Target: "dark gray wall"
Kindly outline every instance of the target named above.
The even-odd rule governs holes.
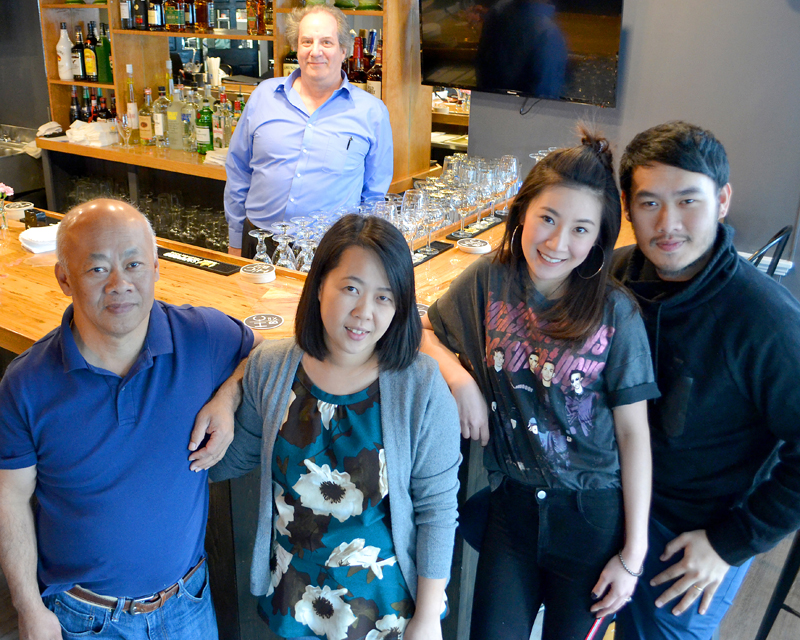
[[[37,128],[49,120],[49,101],[44,62],[37,0],[0,0],[0,86],[4,95],[0,103],[0,124]]]
[[[617,109],[608,109],[542,100],[524,117],[519,114],[522,98],[474,92],[470,119],[469,154],[493,158],[510,152],[522,159],[524,172],[532,166],[527,154],[538,149],[574,142],[572,131],[578,118],[597,124],[620,152],[635,133],[667,120],[682,119],[707,127],[725,144],[731,163],[731,182],[734,194],[729,221],[737,230],[737,246],[742,250],[755,250],[784,224],[796,224],[800,202],[800,0],[625,0]],[[800,298],[800,264],[783,282]],[[784,257],[792,256],[797,232]]]

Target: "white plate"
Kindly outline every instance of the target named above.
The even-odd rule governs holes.
[[[491,252],[492,248],[490,243],[484,240],[475,238],[466,238],[460,240],[456,243],[457,248],[467,253],[480,254],[485,254]]]

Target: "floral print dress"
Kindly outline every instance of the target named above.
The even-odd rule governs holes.
[[[300,365],[294,381],[286,415],[276,438],[272,459],[274,498],[273,543],[271,562],[271,585],[267,595],[259,598],[259,611],[274,632],[285,638],[314,636],[331,640],[377,640],[401,638],[415,605],[396,560],[391,531],[387,474],[380,419],[380,394],[377,380],[364,390],[350,395],[330,395],[314,385]]]

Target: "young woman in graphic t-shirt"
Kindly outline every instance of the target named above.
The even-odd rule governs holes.
[[[555,151],[534,166],[511,207],[504,238],[497,255],[479,260],[461,274],[423,320],[425,351],[435,357],[458,403],[463,436],[482,440],[491,488],[489,514],[481,548],[474,595],[471,637],[527,640],[541,603],[545,605],[544,640],[584,639],[593,628],[598,639],[614,615],[632,595],[646,554],[651,465],[645,400],[657,396],[646,333],[634,303],[607,278],[611,254],[619,232],[621,211],[607,140],[585,133],[580,146]],[[468,363],[468,373],[455,354]]]

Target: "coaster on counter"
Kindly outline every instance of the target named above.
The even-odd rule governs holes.
[[[158,253],[159,259],[175,262],[221,275],[228,276],[238,272],[240,269],[238,265],[213,260],[164,248],[165,247],[158,247]]]
[[[420,317],[424,317],[427,313],[429,308],[429,305],[423,304],[421,303],[417,303],[417,309]]]
[[[456,243],[457,248],[467,253],[479,254],[483,254],[491,252],[492,248],[490,243],[484,240],[476,238],[471,238],[469,239],[464,239],[460,240]]]
[[[465,226],[465,232],[469,234],[469,238],[473,238],[487,230],[492,228],[504,222],[504,219],[501,219],[485,226],[482,221],[480,226],[476,225],[475,223]],[[446,239],[451,240],[455,242],[461,239],[459,236],[454,236],[455,232],[446,236]]]
[[[243,280],[253,283],[260,284],[271,282],[276,279],[276,273],[274,265],[265,263],[257,263],[243,266],[240,270],[240,274]]]
[[[243,320],[246,326],[258,330],[267,330],[274,329],[281,326],[284,322],[284,317],[274,314],[256,314],[248,317]]]
[[[430,243],[432,247],[438,250],[437,254],[430,256],[415,251],[412,255],[413,266],[416,267],[432,258],[437,256],[453,247],[453,245],[451,244],[439,241],[434,241]]]

